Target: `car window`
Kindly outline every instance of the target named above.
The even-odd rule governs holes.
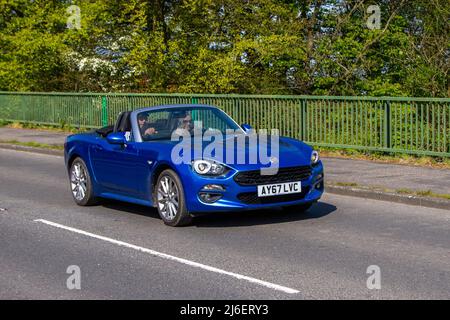
[[[227,129],[237,130],[241,130],[232,119],[218,109],[214,108],[191,108],[181,107],[179,108],[171,108],[160,110],[150,111],[143,111],[137,115],[138,119],[139,131],[141,133],[142,141],[163,140],[170,140],[173,133],[181,135],[188,133],[193,134],[194,129],[202,129],[202,133],[208,130],[218,130],[225,135]]]
[[[222,132],[226,132],[224,131],[229,128],[229,126],[225,120],[223,118],[219,117],[214,113],[210,112],[211,111],[207,109],[205,110],[196,110],[192,112],[192,116],[194,121],[200,121],[202,124],[203,128],[211,130],[217,130]]]

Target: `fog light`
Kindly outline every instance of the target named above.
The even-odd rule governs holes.
[[[207,184],[209,185],[205,185],[202,189],[203,190],[212,190],[221,191],[225,191],[225,189],[222,185],[212,184]]]
[[[199,197],[203,202],[208,203],[213,203],[219,200],[222,196],[221,194],[213,193],[201,192],[200,194],[199,192]]]

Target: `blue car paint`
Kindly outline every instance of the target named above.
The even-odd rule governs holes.
[[[152,196],[154,183],[157,178],[154,173],[162,168],[170,168],[176,172],[180,178],[184,191],[187,209],[190,213],[240,210],[266,208],[291,205],[318,201],[323,193],[323,181],[316,180],[318,175],[323,175],[323,166],[321,161],[313,167],[311,176],[306,180],[302,180],[302,188],[311,187],[309,191],[304,198],[295,201],[260,204],[244,204],[236,198],[238,194],[244,192],[257,192],[257,186],[240,186],[233,179],[234,175],[241,171],[260,169],[261,164],[239,164],[227,165],[231,170],[223,177],[205,177],[194,172],[191,166],[187,164],[174,165],[171,160],[171,151],[176,142],[170,141],[161,141],[139,142],[138,137],[123,146],[109,143],[107,139],[94,132],[71,135],[67,137],[64,152],[66,167],[70,167],[70,161],[77,157],[81,157],[85,162],[90,175],[95,196],[113,199],[149,206],[154,206]],[[312,147],[300,141],[286,137],[280,137],[279,162],[279,167],[309,166]],[[219,184],[225,186],[222,198],[216,202],[211,204],[204,203],[199,199],[198,194],[206,184]],[[136,115],[141,109],[134,111],[131,120],[134,136],[136,137]],[[168,106],[152,107],[152,110],[176,107],[187,105]],[[247,146],[249,152],[256,152],[256,146]],[[321,189],[315,189],[316,183],[321,183]],[[194,107],[199,107],[199,105],[188,105]]]

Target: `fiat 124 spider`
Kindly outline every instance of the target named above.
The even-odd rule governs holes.
[[[282,137],[252,140],[255,131],[248,125],[239,126],[235,121],[219,108],[203,105],[172,105],[151,107],[121,113],[115,124],[90,132],[75,134],[67,137],[64,150],[65,162],[69,176],[71,192],[76,203],[82,206],[93,205],[100,197],[155,207],[164,223],[171,226],[187,225],[196,213],[201,213],[295,206],[298,212],[304,212],[315,202],[319,200],[324,190],[323,167],[317,151],[301,141],[286,137]],[[271,149],[276,142],[276,157],[268,149],[269,161],[249,161],[253,154],[261,154],[262,147]],[[213,143],[215,151],[210,151]]]

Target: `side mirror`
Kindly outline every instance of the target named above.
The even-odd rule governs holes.
[[[246,133],[252,129],[252,127],[248,124],[242,124],[241,126],[242,128]]]
[[[124,132],[113,132],[115,133],[110,133],[106,138],[107,140],[110,144],[114,144],[123,145],[127,143],[126,137]]]

